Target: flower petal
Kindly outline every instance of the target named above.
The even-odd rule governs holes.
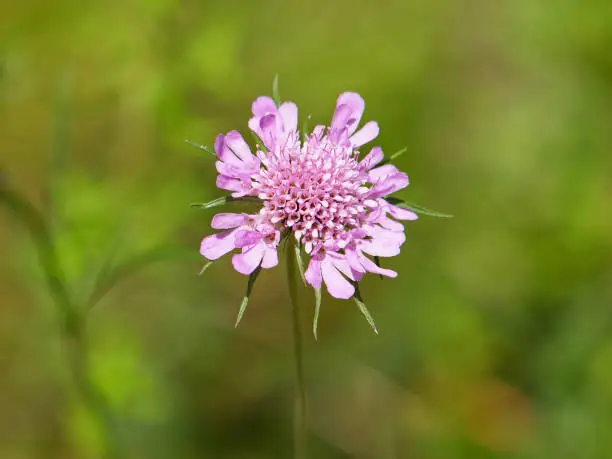
[[[365,272],[365,271],[361,265],[361,264],[356,252],[353,250],[345,250],[346,258],[346,260],[351,268],[359,272]]]
[[[387,229],[394,231],[404,231],[404,227],[403,224],[396,221],[390,218],[386,217],[386,215],[381,217],[377,220],[378,224]]]
[[[240,273],[247,275],[251,274],[260,264],[264,255],[265,247],[264,243],[259,243],[239,254],[235,254],[232,258],[233,267]]]
[[[214,216],[211,223],[211,227],[217,229],[226,229],[235,228],[244,224],[248,221],[248,217],[246,214],[226,213],[219,213]]]
[[[418,215],[414,212],[408,209],[403,208],[395,205],[388,204],[388,211],[390,215],[399,220],[418,220]]]
[[[323,279],[326,285],[327,289],[331,296],[341,299],[348,299],[352,297],[355,291],[353,286],[336,268],[328,258],[325,258],[321,264],[321,271]]]
[[[359,281],[365,275],[366,271],[362,265],[355,250],[349,249],[345,249],[345,254],[344,258],[343,263],[338,263],[335,259],[333,262],[337,269],[339,269],[345,276],[354,281]]]
[[[248,124],[249,129],[254,133],[261,139],[261,131],[259,123],[260,119],[259,117],[253,117],[249,119]]]
[[[261,139],[267,148],[271,150],[273,149],[277,139],[277,116],[274,114],[269,114],[262,117],[259,121],[259,130]]]
[[[386,230],[383,228],[379,227],[371,232],[372,239],[364,241],[361,246],[363,252],[373,256],[389,257],[398,255],[400,252],[400,247],[405,240],[405,236],[403,232]]]
[[[369,272],[386,276],[392,278],[397,277],[397,272],[389,269],[382,268],[378,266],[371,260],[365,256],[361,255],[360,260],[364,268]]]
[[[317,289],[321,288],[322,281],[321,264],[321,259],[317,257],[312,257],[310,261],[307,269],[304,276],[307,282],[312,286]]]
[[[223,134],[219,134],[216,138],[214,148],[215,146],[215,151],[220,160],[224,162],[238,162],[238,158],[234,157],[232,158],[231,152],[227,149],[225,140],[225,136]]]
[[[353,281],[359,280],[365,272],[359,265],[359,270],[353,269],[353,267],[349,265],[345,255],[338,255],[340,256],[328,257],[328,258],[336,269],[349,279]]]
[[[262,234],[256,231],[250,230],[240,230],[236,232],[235,239],[236,247],[240,248],[250,246],[255,244],[259,242],[262,238]]]
[[[371,141],[377,137],[379,133],[379,127],[377,123],[373,121],[370,121],[363,126],[360,130],[355,133],[350,137],[350,141],[353,147],[359,147]]]
[[[266,246],[264,254],[262,261],[261,266],[266,269],[274,267],[278,265],[278,256],[277,249],[272,247]]]
[[[375,183],[389,176],[400,172],[395,165],[391,164],[386,164],[369,171],[368,176],[369,180],[373,183]]]
[[[359,94],[352,92],[345,92],[338,97],[336,108],[331,124],[331,129],[336,130],[342,130],[346,128],[349,135],[354,133],[358,126],[365,108],[365,103]]]
[[[298,109],[296,104],[292,102],[285,102],[279,107],[278,111],[280,114],[283,124],[283,129],[285,134],[287,134],[291,131],[297,131],[298,115]]]
[[[216,260],[236,248],[235,244],[234,235],[235,230],[231,230],[209,236],[203,239],[201,244],[200,253],[209,260]]]
[[[257,159],[252,155],[249,145],[244,141],[242,136],[239,132],[234,130],[229,132],[225,137],[225,141],[226,145],[230,152],[239,158],[246,163],[251,163]]]
[[[397,191],[406,187],[409,183],[408,175],[402,172],[399,172],[392,175],[383,178],[376,182],[374,186],[370,191],[369,196],[372,198],[376,198],[389,195]]]
[[[277,110],[276,104],[272,98],[265,96],[261,96],[254,101],[252,105],[252,112],[255,117],[262,117],[270,113],[275,113]]]
[[[243,181],[237,178],[224,175],[218,175],[216,182],[216,186],[221,189],[232,191],[244,191],[245,187]]]
[[[384,154],[382,149],[378,145],[377,147],[372,148],[368,154],[361,160],[359,164],[359,168],[363,170],[368,171],[378,164],[384,158]]]

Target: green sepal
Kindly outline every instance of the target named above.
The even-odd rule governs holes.
[[[278,108],[281,104],[281,100],[279,90],[279,76],[277,73],[273,81],[273,89],[272,87],[273,98]]]
[[[391,204],[408,209],[418,214],[426,215],[441,218],[452,218],[452,215],[447,214],[426,208],[417,204],[402,200],[398,198],[392,197],[388,197],[384,199]]]
[[[404,153],[408,151],[408,147],[405,147],[392,154],[389,159],[392,161],[397,158],[404,154]]]
[[[255,282],[261,270],[261,266],[259,266],[250,275],[248,280],[246,294],[242,301],[237,317],[235,324],[235,327],[237,327],[241,321],[248,304],[249,299]]]
[[[185,142],[208,153],[216,158],[217,154],[209,147],[205,145],[201,144],[200,144],[189,139],[185,139]]]
[[[359,286],[358,282],[354,282],[353,284],[355,288],[355,292],[353,298],[359,309],[364,316],[375,333],[378,334],[378,331],[373,318],[366,306],[361,297]]]
[[[254,196],[246,196],[235,198],[230,195],[222,197],[220,197],[206,203],[190,203],[190,207],[196,207],[202,209],[209,209],[215,207],[224,205],[231,202],[238,203],[260,203],[260,199]]]
[[[383,159],[378,165],[378,167],[391,163],[392,161],[405,153],[408,149],[408,147],[405,147],[392,154],[388,157]]]
[[[207,261],[209,262],[205,263],[201,270],[200,270],[198,274],[199,276],[203,275],[206,270],[213,264],[213,261]]]
[[[305,277],[304,265],[303,263],[301,251],[301,245],[300,241],[296,241],[294,245],[295,255],[299,273],[302,280],[302,281],[306,287],[307,283]]]
[[[317,335],[319,316],[321,304],[321,288],[316,288],[315,291],[315,309],[313,323],[313,332],[315,340],[319,339],[318,338],[318,333]]]

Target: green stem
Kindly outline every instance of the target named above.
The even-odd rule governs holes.
[[[109,459],[121,459],[122,457],[117,429],[106,399],[96,386],[91,379],[91,372],[89,362],[89,348],[85,331],[86,325],[84,319],[72,333],[65,332],[64,338],[69,355],[71,372],[78,391],[85,405],[93,417],[102,435],[105,457]]]
[[[294,413],[293,428],[294,426],[294,459],[306,459],[307,455],[307,399],[304,372],[302,333],[297,297],[298,274],[294,250],[287,248],[286,252],[287,256],[287,268],[288,282],[292,313],[294,348],[295,370],[295,390]]]
[[[113,425],[106,400],[91,380],[86,335],[86,317],[79,311],[70,295],[60,268],[60,264],[50,231],[46,222],[42,215],[31,203],[17,192],[0,182],[0,200],[21,222],[28,230],[34,243],[49,292],[57,308],[60,318],[60,328],[62,336],[69,359],[69,366],[77,389],[84,403],[97,422],[103,434],[105,445],[105,451],[107,459],[121,459],[117,438],[117,432]]]

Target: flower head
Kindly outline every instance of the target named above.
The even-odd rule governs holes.
[[[236,199],[251,197],[261,205],[257,214],[218,213],[212,220],[212,227],[224,231],[203,239],[200,252],[211,261],[237,249],[232,259],[234,269],[245,275],[257,272],[259,268],[272,268],[278,264],[277,252],[281,238],[292,237],[310,257],[304,277],[306,282],[318,290],[324,285],[333,297],[347,299],[355,295],[356,283],[368,272],[396,278],[397,272],[378,266],[378,258],[398,255],[405,240],[404,227],[398,220],[415,220],[418,216],[412,211],[394,204],[385,198],[408,185],[408,176],[383,159],[383,150],[376,146],[360,159],[360,148],[378,136],[379,126],[371,120],[358,129],[366,105],[357,93],[347,92],[339,96],[330,126],[317,125],[309,134],[298,132],[298,110],[294,103],[286,102],[278,106],[270,97],[259,97],[252,105],[253,116],[247,124],[260,140],[254,154],[237,130],[217,137],[215,144],[218,187],[232,192],[231,196]]]

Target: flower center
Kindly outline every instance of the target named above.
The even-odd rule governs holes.
[[[357,159],[358,152],[349,147],[343,147],[330,143],[325,138],[321,140],[312,135],[301,147],[298,142],[270,152],[257,152],[264,166],[259,174],[253,178],[253,188],[265,203],[261,213],[269,223],[280,229],[290,228],[297,239],[303,242],[308,253],[328,242],[332,242],[342,248],[351,241],[351,230],[359,228],[370,207],[375,207],[376,203],[363,197],[368,190],[364,185],[367,181],[367,174],[358,168]]]

